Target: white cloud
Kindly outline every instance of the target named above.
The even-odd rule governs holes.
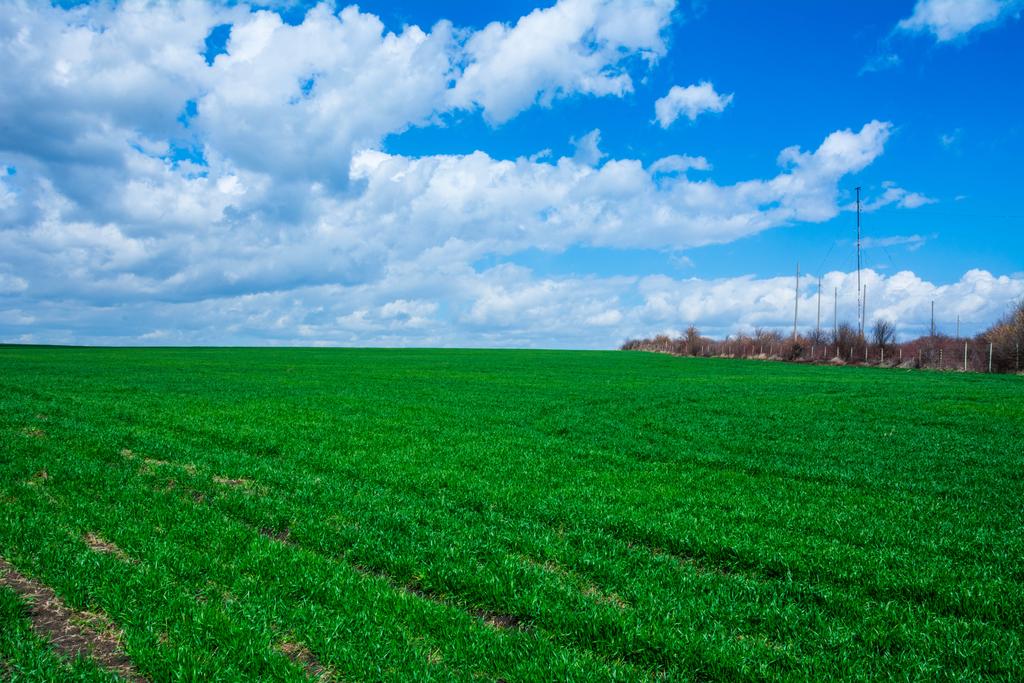
[[[942,146],[948,148],[952,147],[960,141],[962,134],[962,130],[959,127],[950,133],[944,133],[940,135],[939,140]]]
[[[666,49],[663,32],[669,23],[675,0],[561,0],[552,7],[535,10],[512,26],[494,22],[472,36],[466,43],[466,67],[450,95],[451,105],[462,108],[481,107],[487,120],[496,124],[504,122],[536,103],[546,107],[555,100],[578,93],[599,96],[620,96],[633,90],[633,83],[626,66],[632,56],[652,62],[664,54]]]
[[[897,28],[909,32],[927,32],[933,34],[938,42],[948,42],[965,35],[976,29],[990,26],[1007,17],[1018,16],[1022,4],[1021,0],[918,0],[911,15],[897,24]]]
[[[0,294],[10,294],[23,292],[28,288],[28,284],[26,280],[20,277],[3,273],[0,273]]]
[[[340,187],[347,181],[347,162],[354,146],[374,145],[385,135],[425,122],[442,109],[449,82],[454,77],[455,41],[451,25],[440,21],[429,34],[412,25],[398,34],[386,32],[379,18],[350,5],[335,16],[326,4],[311,8],[300,25],[289,26],[274,12],[262,11],[249,14],[234,24],[225,54],[218,55],[205,78],[207,86],[197,103],[198,115],[194,125],[207,145],[243,169],[298,180],[317,181]]]
[[[649,166],[649,171],[652,175],[657,174],[683,173],[691,169],[699,171],[708,171],[712,169],[711,165],[704,156],[694,157],[686,155],[669,155],[654,162]]]
[[[881,184],[885,191],[873,199],[862,200],[861,210],[865,212],[872,212],[889,205],[895,205],[900,208],[912,209],[935,203],[939,201],[923,194],[909,191],[897,185],[891,181],[886,181]],[[856,210],[856,203],[849,203],[842,208],[848,211]]]
[[[868,237],[861,240],[861,246],[865,249],[880,247],[886,248],[890,246],[906,246],[908,251],[916,251],[922,247],[927,242],[930,237],[933,238],[938,235],[924,236],[917,234],[911,235],[899,235],[884,237]]]
[[[574,160],[581,164],[589,166],[595,166],[607,155],[599,149],[600,137],[600,129],[594,129],[577,141],[574,137],[570,142],[575,148]]]
[[[692,122],[701,114],[707,112],[721,113],[733,100],[734,94],[720,94],[715,91],[714,86],[710,82],[704,81],[698,85],[682,86],[673,86],[667,94],[655,102],[656,119],[662,128],[668,128],[680,115],[684,115]]]
[[[666,165],[645,170],[639,161],[626,159],[607,160],[599,169],[564,158],[549,162],[496,160],[481,152],[466,155],[413,158],[368,151],[355,158],[353,176],[366,187],[360,200],[338,208],[354,216],[371,216],[378,237],[400,229],[402,252],[417,251],[455,239],[477,257],[485,253],[510,253],[530,247],[559,251],[573,244],[616,247],[679,248],[726,242],[795,221],[825,221],[837,215],[837,181],[847,174],[860,170],[882,153],[891,125],[875,120],[858,131],[834,131],[813,153],[790,147],[779,154],[783,170],[773,178],[720,185],[711,180],[691,180],[684,175],[665,175]],[[681,157],[665,163],[670,169],[686,165]],[[418,226],[411,234],[406,226]]]
[[[870,58],[859,71],[858,75],[862,75],[866,73],[878,72],[897,67],[901,64],[902,60],[898,54],[886,51],[882,51]],[[883,43],[883,47],[887,49],[887,45]]]
[[[301,206],[284,215],[269,175],[236,168],[212,155],[206,176],[182,175],[169,163],[132,150],[124,156],[130,176],[109,188],[113,201],[92,214],[46,178],[46,166],[24,162],[15,178],[21,183],[13,213],[24,217],[17,230],[0,230],[0,248],[36,300],[63,298],[85,302],[192,301],[331,284],[368,287],[431,255],[441,254],[449,264],[468,264],[485,256],[510,254],[527,249],[561,251],[573,245],[678,249],[724,242],[797,221],[825,221],[837,214],[837,184],[844,175],[862,169],[882,152],[890,125],[873,121],[858,131],[836,131],[812,152],[790,147],[779,156],[784,168],[774,177],[722,185],[665,171],[707,165],[698,158],[671,158],[646,170],[637,160],[612,159],[597,168],[568,158],[553,160],[499,160],[482,153],[412,158],[365,149],[354,159],[350,183],[358,193],[333,193],[315,185],[297,196]],[[412,290],[394,299],[419,299]]]

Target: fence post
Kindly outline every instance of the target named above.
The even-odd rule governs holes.
[[[968,351],[968,346],[966,341],[964,344],[964,358],[963,369],[965,373],[967,371]]]
[[[992,371],[993,345],[993,342],[990,342],[988,370],[990,374]]]
[[[884,346],[880,348],[880,364],[884,364]]]
[[[939,353],[939,369],[942,369],[943,361],[943,350],[940,346]]]

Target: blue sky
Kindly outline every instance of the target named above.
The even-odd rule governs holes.
[[[1024,293],[1024,209],[1017,205],[1024,154],[1024,4],[1015,0],[937,0],[852,4],[565,0],[539,3],[379,2],[254,6],[197,1],[172,5],[66,3],[63,7],[5,2],[0,37],[6,68],[0,82],[0,253],[0,340],[53,343],[524,346],[608,348],[631,336],[678,332],[693,322],[712,335],[791,324],[793,270],[801,263],[803,311],[812,311],[817,276],[841,292],[841,318],[855,317],[853,187],[861,185],[870,316],[892,319],[904,337],[922,332],[933,298],[943,326],[960,316],[968,333],[978,331]]]

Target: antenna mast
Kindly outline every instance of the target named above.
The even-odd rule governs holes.
[[[861,210],[860,193],[861,187],[857,185],[856,192],[857,230],[857,289],[858,303],[857,307],[859,320],[858,325],[859,336],[863,338],[864,330],[863,312],[861,300]]]
[[[820,275],[818,279],[817,302],[817,311],[816,334],[817,341],[820,341],[821,333],[821,278]]]
[[[799,262],[797,262],[796,273],[794,309],[793,341],[796,342],[797,338],[797,328],[799,296],[799,285],[800,273]]]

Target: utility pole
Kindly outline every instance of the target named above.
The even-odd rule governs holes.
[[[799,281],[800,275],[799,262],[797,262],[796,273],[795,289],[794,312],[793,341],[796,342],[797,338],[798,305],[799,301]]]
[[[815,333],[816,340],[820,341],[821,333],[820,323],[821,321],[821,278],[820,275],[818,279],[817,303],[816,335]]]
[[[838,319],[837,315],[838,307],[838,289],[836,286],[834,289],[834,339],[837,344],[837,358],[839,354],[838,349]]]
[[[857,231],[857,284],[858,304],[857,308],[859,317],[862,312],[860,296],[861,298],[861,210],[860,193],[861,187],[857,185],[856,190]],[[864,328],[863,327],[863,318],[858,323],[859,335],[863,337]]]
[[[867,288],[866,283],[863,287],[862,316],[862,336],[865,331],[866,323],[866,304],[867,300],[866,295]]]

